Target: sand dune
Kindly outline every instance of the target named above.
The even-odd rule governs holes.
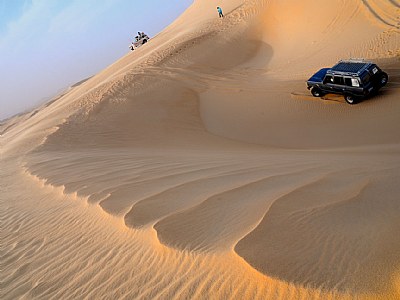
[[[214,2],[197,0],[185,13],[142,48],[128,54],[100,73],[72,88],[65,94],[31,112],[0,123],[1,169],[1,299],[29,298],[224,299],[400,299],[400,179],[400,31],[399,26],[400,4],[394,0],[336,1],[317,3],[313,1],[219,1],[226,15],[224,19],[217,19]],[[389,74],[389,83],[377,96],[354,106],[346,105],[341,97],[329,95],[320,100],[310,96],[304,82],[316,69],[333,65],[339,58],[364,57],[378,62]]]

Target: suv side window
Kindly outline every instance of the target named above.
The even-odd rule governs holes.
[[[333,83],[333,76],[331,75],[326,75],[323,82],[325,84],[329,83]]]
[[[344,78],[341,76],[334,76],[334,80],[333,83],[339,85],[344,85]]]
[[[360,85],[358,79],[356,78],[345,77],[344,79],[345,83],[346,86],[355,87],[359,87]]]
[[[348,86],[352,86],[352,83],[351,78],[347,77],[344,78],[345,82],[345,85]]]
[[[366,71],[362,78],[362,82],[365,83],[367,83],[370,79],[371,75],[370,77],[370,74],[367,72]]]

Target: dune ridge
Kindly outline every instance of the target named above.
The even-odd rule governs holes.
[[[227,17],[216,19],[214,3],[198,0],[179,18],[145,46],[127,55],[101,72],[71,89],[65,94],[31,113],[1,123],[1,200],[2,248],[1,299],[48,298],[226,299],[397,299],[400,295],[399,180],[400,176],[400,103],[400,58],[399,3],[390,0],[337,1],[316,5],[314,1],[220,1]],[[311,98],[303,82],[316,68],[332,65],[340,58],[364,57],[377,61],[390,75],[389,85],[375,97],[351,108],[338,97]]]

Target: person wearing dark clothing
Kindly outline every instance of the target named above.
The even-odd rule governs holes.
[[[217,10],[219,14],[220,19],[222,17],[223,19],[224,16],[221,8],[219,7],[217,7]]]

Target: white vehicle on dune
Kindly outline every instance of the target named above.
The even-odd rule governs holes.
[[[143,33],[137,33],[139,34],[135,37],[135,41],[132,42],[129,48],[133,51],[138,48],[147,43],[150,38],[148,35],[142,32]]]

